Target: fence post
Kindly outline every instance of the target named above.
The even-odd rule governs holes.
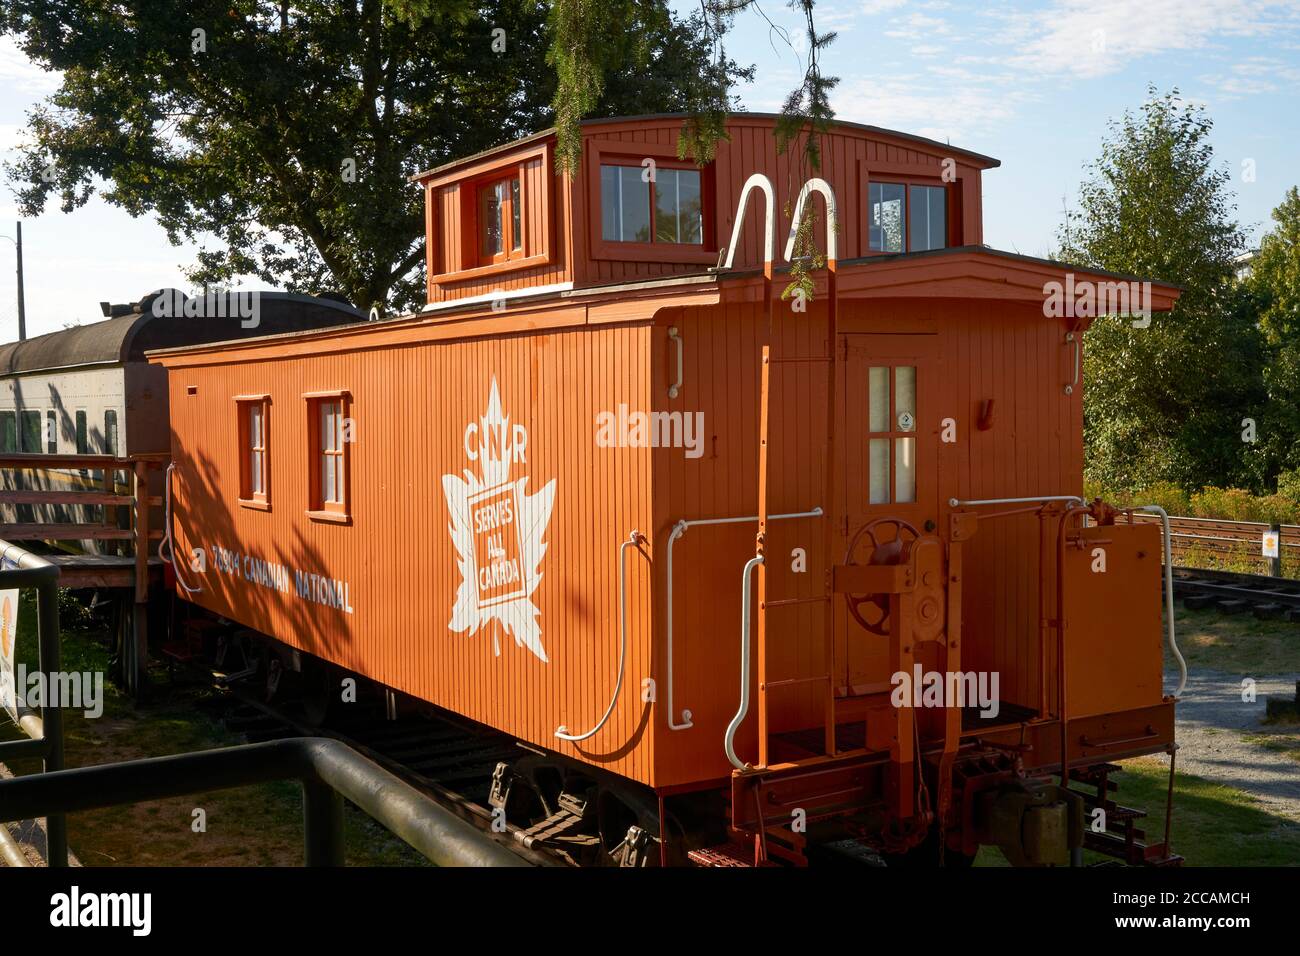
[[[1282,548],[1281,529],[1280,524],[1275,523],[1270,525],[1270,533],[1276,536],[1277,546],[1277,556],[1269,558],[1269,572],[1271,576],[1278,577],[1282,577],[1282,559],[1281,561]]]
[[[302,785],[303,795],[305,850],[305,865],[309,867],[340,867],[344,865],[343,798],[331,787],[323,783],[305,780]]]
[[[126,682],[131,696],[139,701],[143,693],[145,671],[148,659],[148,632],[147,628],[149,595],[148,564],[150,541],[149,516],[150,510],[147,465],[143,460],[135,460],[133,472],[133,502],[132,507],[134,534],[135,588],[132,609],[132,629],[127,650]]]
[[[58,686],[57,675],[61,668],[61,641],[58,604],[57,574],[50,580],[41,582],[38,587],[38,666],[46,676],[48,687]],[[64,769],[63,700],[41,700],[42,733],[48,747],[42,767],[47,773]],[[68,858],[66,816],[60,812],[46,816],[47,860],[50,867],[68,867]]]

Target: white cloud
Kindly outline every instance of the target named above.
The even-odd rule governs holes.
[[[989,85],[974,85],[964,82],[948,83],[939,78],[932,84],[922,85],[915,77],[904,80],[862,79],[846,85],[836,91],[832,104],[839,118],[908,132],[934,139],[959,144],[970,141],[998,124],[1012,119],[1030,94]]]
[[[61,82],[61,74],[56,71],[47,71],[34,64],[20,48],[13,36],[5,35],[0,37],[0,86],[19,91],[30,96],[42,96],[54,92]]]
[[[1273,57],[1258,56],[1233,64],[1226,73],[1205,74],[1198,77],[1199,81],[1215,89],[1223,100],[1234,99],[1246,96],[1274,93],[1282,89],[1300,87],[1300,66]]]
[[[1255,37],[1296,30],[1300,25],[1300,13],[1293,3],[1276,0],[1161,0],[1058,0],[1048,11],[1011,14],[1005,24],[1007,38],[1023,50],[1008,61],[1036,75],[1070,74],[1087,79],[1121,71],[1137,59],[1168,52],[1200,51],[1212,46],[1216,40],[1232,37]]]

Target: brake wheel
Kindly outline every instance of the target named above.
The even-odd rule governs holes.
[[[908,522],[897,518],[878,518],[860,527],[849,542],[844,561],[846,565],[859,565],[858,555],[864,556],[867,565],[896,565],[904,563],[909,559],[911,545],[921,536],[916,528]],[[882,636],[889,635],[889,595],[882,593],[859,595],[845,593],[845,599],[848,612],[859,625],[869,632]]]

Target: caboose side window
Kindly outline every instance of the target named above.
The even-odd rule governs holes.
[[[523,228],[520,178],[513,177],[499,180],[480,187],[478,191],[478,211],[480,254],[480,264],[490,264],[523,257]]]
[[[270,397],[266,395],[236,396],[240,463],[240,481],[239,498],[242,505],[268,511],[270,500],[270,460],[269,455],[270,407]]]
[[[77,454],[89,454],[89,441],[87,413],[84,409],[75,411],[75,449]],[[79,473],[84,477],[89,477],[89,470],[82,468]]]
[[[870,251],[889,253],[913,252],[945,248],[947,244],[947,190],[942,186],[880,182],[870,182],[868,188],[868,239]]]
[[[600,169],[602,237],[605,241],[689,245],[703,245],[703,207],[700,170],[667,166],[662,162],[652,169],[638,165],[602,164]]]
[[[89,449],[87,415],[86,410],[77,410],[75,414],[75,446],[77,454],[89,454]]]
[[[897,254],[906,250],[906,222],[904,214],[905,190],[901,184],[871,182],[869,186],[869,196],[870,250]]]
[[[916,366],[873,366],[868,371],[868,504],[911,503],[916,500],[916,439],[914,435],[916,424]]]
[[[110,409],[105,411],[104,426],[105,453],[110,455],[117,456],[119,452],[119,437],[117,411]]]
[[[15,411],[0,411],[0,452],[17,452],[17,425]]]
[[[311,456],[310,465],[311,496],[310,517],[322,520],[344,522],[349,521],[350,482],[349,477],[349,451],[351,443],[351,422],[348,417],[349,395],[345,392],[307,394]]]
[[[21,430],[20,439],[21,451],[31,453],[40,453],[42,449],[41,416],[40,411],[22,411],[21,416]]]

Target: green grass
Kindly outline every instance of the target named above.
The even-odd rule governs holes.
[[[300,865],[302,861],[301,790],[296,782],[274,782],[269,784],[86,812],[69,816],[69,843],[83,865]],[[171,695],[170,699],[138,708],[106,680],[103,716],[87,720],[80,711],[65,711],[66,766],[76,767],[210,749],[244,743],[195,705],[211,692],[200,689]],[[350,866],[428,865],[425,859],[349,803],[345,813],[346,858]],[[61,667],[65,671],[108,672],[109,661],[101,633],[64,630]],[[22,601],[16,659],[36,667],[35,606],[31,600]],[[5,716],[0,719],[0,739],[20,739],[21,731]],[[39,771],[36,761],[13,761],[9,769],[19,774]],[[192,826],[196,807],[206,812],[206,832],[194,833]]]
[[[1246,866],[1300,866],[1300,823],[1266,812],[1252,795],[1199,777],[1176,773],[1172,834],[1171,841],[1175,850],[1186,858],[1188,865],[1237,867]],[[1168,777],[1167,762],[1162,758],[1141,758],[1124,763],[1124,773],[1119,776],[1121,804],[1147,809],[1149,815],[1145,821],[1147,833],[1158,840],[1163,832],[1165,799]]]
[[[1256,867],[1300,866],[1300,823],[1264,811],[1255,798],[1236,789],[1195,776],[1176,772],[1171,840],[1174,851],[1185,858],[1185,866]],[[1162,842],[1169,766],[1164,758],[1146,757],[1123,762],[1124,772],[1111,778],[1119,783],[1118,804],[1147,810],[1148,816],[1137,825],[1146,832],[1146,843]],[[1005,859],[997,848],[981,847],[976,866],[1008,866]],[[1097,863],[1109,858],[1087,851],[1084,863]]]
[[[1180,606],[1175,610],[1178,645],[1191,669],[1207,669],[1236,674],[1274,674],[1300,672],[1300,624],[1282,621],[1261,621],[1249,615],[1224,615],[1211,610],[1192,611]]]

